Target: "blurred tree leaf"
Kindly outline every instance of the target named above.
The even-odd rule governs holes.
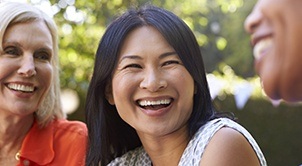
[[[169,10],[173,12],[185,21],[195,34],[203,55],[207,73],[216,71],[223,74],[219,67],[222,64],[230,66],[235,73],[242,77],[250,77],[254,76],[252,61],[251,50],[249,47],[249,39],[243,28],[243,23],[244,19],[251,9],[255,2],[255,0],[181,0],[87,0],[83,1],[77,0],[32,0],[32,3],[48,3],[52,5],[52,9],[56,11],[54,18],[59,27],[60,45],[59,53],[61,66],[61,85],[63,89],[69,88],[77,91],[82,101],[78,110],[83,110],[86,93],[92,73],[94,61],[94,55],[101,37],[109,23],[128,8],[143,5],[147,3],[151,3]]]

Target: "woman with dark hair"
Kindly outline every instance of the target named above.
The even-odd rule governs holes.
[[[94,70],[87,97],[86,110],[86,118],[89,135],[88,151],[86,158],[86,165],[202,165],[266,165],[266,161],[257,143],[245,129],[230,119],[221,117],[214,111],[208,87],[201,53],[194,35],[187,25],[179,18],[171,12],[154,6],[149,5],[136,10],[131,9],[111,23],[100,41],[96,56]]]

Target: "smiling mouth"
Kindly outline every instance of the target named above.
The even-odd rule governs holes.
[[[254,56],[256,60],[258,60],[264,56],[266,51],[268,51],[272,46],[272,40],[271,38],[268,38],[264,39],[260,41],[254,46],[253,51]]]
[[[167,107],[172,103],[172,99],[165,99],[161,100],[151,101],[145,100],[141,100],[137,101],[138,105],[142,108],[145,109],[155,110]]]
[[[34,86],[23,85],[19,84],[9,83],[11,84],[7,84],[7,87],[12,90],[21,92],[26,93],[30,93],[34,92],[35,88]]]

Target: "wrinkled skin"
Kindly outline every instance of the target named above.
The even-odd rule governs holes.
[[[302,0],[259,0],[250,14],[246,19],[245,26],[246,31],[251,34],[252,45],[254,46],[264,39],[271,39],[271,45],[262,50],[260,58],[255,58],[255,68],[261,79],[264,90],[269,97],[273,99],[282,99],[288,102],[293,102],[302,101]]]
[[[17,115],[21,117],[28,116],[32,117],[32,115],[38,108],[49,88],[51,83],[52,71],[51,59],[53,54],[52,42],[52,38],[47,26],[43,21],[33,21],[35,22],[22,23],[16,24],[8,28],[5,33],[3,42],[2,44],[3,50],[0,55],[0,112],[2,116]],[[27,91],[25,86],[34,88],[33,90]],[[16,87],[8,87],[13,85],[20,86],[19,89]]]

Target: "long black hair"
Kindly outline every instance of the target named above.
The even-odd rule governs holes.
[[[111,23],[108,27],[101,40],[97,49],[93,75],[91,81],[88,91],[86,105],[86,121],[89,133],[88,146],[86,160],[86,165],[106,165],[114,158],[120,156],[126,152],[142,145],[140,140],[135,130],[125,122],[121,118],[118,114],[115,106],[110,105],[106,99],[105,94],[106,86],[111,85],[112,74],[115,68],[119,52],[124,40],[129,33],[138,27],[147,26],[151,26],[157,29],[174,49],[179,56],[188,71],[194,79],[197,92],[194,96],[194,103],[193,110],[188,123],[189,137],[192,137],[198,129],[208,121],[212,119],[216,116],[212,103],[207,81],[202,57],[199,46],[193,33],[187,25],[177,16],[171,12],[161,8],[150,5],[146,5],[138,9],[130,9]]]

